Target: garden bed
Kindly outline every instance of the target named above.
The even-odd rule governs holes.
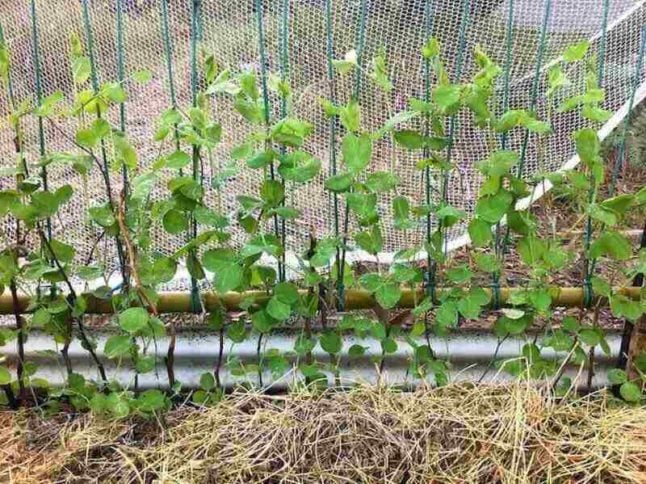
[[[157,418],[113,422],[86,415],[64,413],[46,417],[34,410],[0,414],[0,482],[218,482],[389,482],[643,482],[646,478],[646,407],[616,405],[610,394],[602,393],[559,401],[542,393],[538,388],[519,383],[512,386],[452,386],[403,394],[387,388],[363,387],[347,392],[329,391],[322,395],[299,393],[286,396],[271,396],[252,393],[234,393],[210,409],[185,406]]]

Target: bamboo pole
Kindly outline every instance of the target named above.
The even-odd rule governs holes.
[[[222,294],[208,293],[203,294],[205,309],[209,311],[223,307],[230,311],[239,310],[243,302],[250,301],[259,304],[266,302],[272,296],[264,291],[250,291],[240,293],[234,292]],[[190,293],[170,292],[161,293],[157,307],[159,313],[191,313],[193,308]],[[553,307],[576,307],[583,304],[584,294],[583,288],[573,287],[554,288],[550,289]],[[373,308],[377,306],[376,300],[369,292],[362,290],[347,290],[345,296],[345,309],[350,310],[364,310]],[[114,312],[112,301],[108,299],[99,299],[90,294],[84,294],[87,304],[87,314],[110,314]],[[409,289],[404,289],[400,300],[396,307],[400,309],[413,308],[416,301],[421,301],[425,295],[423,290],[414,291]],[[1,294],[0,299],[0,314],[13,314],[13,301],[10,294]],[[614,292],[636,300],[640,298],[641,291],[640,287],[615,288]],[[20,313],[27,313],[33,310],[30,296],[21,293],[18,297],[18,304]],[[524,288],[500,288],[500,298],[503,305],[508,301],[512,294],[526,290]],[[603,304],[608,304],[605,298],[595,300]],[[440,298],[443,291],[449,290],[440,288],[437,293]],[[491,290],[485,287],[484,291],[491,297]],[[306,295],[308,290],[300,290],[301,295]]]

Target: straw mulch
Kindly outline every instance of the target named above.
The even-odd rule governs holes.
[[[361,388],[348,392],[329,392],[322,395],[294,394],[280,397],[241,392],[227,397],[213,409],[178,409],[162,418],[145,421],[109,422],[88,416],[59,415],[46,418],[32,412],[0,414],[0,482],[156,482],[171,483],[288,482],[383,482],[390,483],[439,482],[646,482],[646,407],[616,405],[604,394],[558,402],[533,387],[520,384],[512,386],[455,386],[402,394],[386,388]]]

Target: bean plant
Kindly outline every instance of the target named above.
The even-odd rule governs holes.
[[[452,82],[443,62],[440,43],[432,37],[422,46],[420,60],[428,67],[433,86],[424,96],[410,99],[404,111],[391,113],[382,126],[367,128],[362,122],[362,104],[353,91],[321,101],[321,108],[339,134],[340,167],[332,174],[307,148],[314,126],[292,112],[293,90],[286,76],[221,68],[207,51],[201,54],[201,82],[190,107],[171,106],[155,121],[156,157],[142,160],[128,134],[111,123],[109,113],[128,100],[125,84],[150,82],[150,72],[133,72],[125,81],[98,83],[87,48],[77,36],[70,41],[70,67],[75,89],[71,99],[58,92],[38,101],[15,99],[11,83],[12,63],[7,44],[0,45],[0,81],[10,105],[7,122],[14,135],[15,161],[3,168],[0,210],[8,228],[0,254],[0,291],[11,295],[15,326],[0,329],[0,345],[16,344],[18,357],[12,372],[6,362],[0,366],[4,403],[13,407],[31,402],[54,410],[62,404],[116,418],[159,413],[189,391],[175,375],[174,360],[177,327],[159,313],[161,289],[176,278],[178,268],[185,267],[196,285],[190,308],[219,339],[219,354],[212,371],[200,375],[200,388],[189,395],[196,405],[216,403],[225,389],[222,368],[243,381],[262,386],[267,371],[277,378],[296,371],[295,385],[327,386],[331,374],[339,385],[342,354],[351,360],[367,354],[366,337],[380,341],[381,353],[373,357],[377,372],[387,371],[388,355],[396,352],[401,340],[411,347],[408,376],[441,385],[448,384],[450,363],[437,357],[429,335],[446,336],[467,320],[479,320],[491,305],[497,310],[493,330],[499,342],[525,335],[526,342],[517,358],[492,361],[491,366],[521,378],[543,381],[558,393],[570,389],[562,370],[569,364],[593,367],[595,349],[611,353],[599,321],[599,301],[606,298],[614,315],[636,323],[646,310],[646,299],[633,300],[617,290],[618,283],[646,272],[646,251],[637,253],[620,229],[627,214],[646,205],[646,190],[604,198],[605,165],[597,129],[611,115],[602,108],[604,96],[587,42],[571,46],[549,70],[548,112],[543,120],[532,109],[517,107],[501,112],[498,91],[502,69],[479,48],[474,53],[475,75],[465,82]],[[535,143],[539,156],[549,139],[555,112],[582,116],[589,126],[571,134],[581,164],[579,170],[528,177],[522,172],[527,153],[501,146],[500,139],[518,132]],[[449,182],[456,174],[456,116],[466,114],[490,147],[489,156],[476,164],[482,178],[473,217],[447,201]],[[589,228],[583,254],[578,254],[555,233],[544,233],[531,207],[521,202],[549,183],[573,195]],[[293,194],[305,185],[321,179],[343,215],[336,234],[309,232],[307,245],[287,259],[289,227],[303,227]],[[416,167],[428,188],[423,201],[403,196],[395,170],[375,171],[375,146],[385,138],[418,159]],[[55,340],[66,375],[66,386],[56,389],[37,376],[37,364],[25,358],[25,347],[31,331],[43,332]],[[558,322],[554,315],[555,275],[576,263],[577,255],[584,265],[585,309]],[[81,216],[95,242],[85,259],[51,227],[75,196],[91,205]],[[334,62],[334,81],[358,74],[387,96],[394,89],[386,56],[381,52],[365,67],[353,52]],[[384,249],[385,223],[406,235],[427,231],[423,243],[398,250],[390,267],[377,263],[361,274],[346,262],[348,253],[359,249],[377,260]],[[212,104],[233,109],[248,134],[224,162],[214,154],[225,134]],[[37,158],[26,149],[24,128],[32,118],[69,143],[70,151],[50,151]],[[640,402],[646,373],[644,354],[631,371],[611,370],[609,378],[625,401]],[[110,334],[103,348],[97,348],[95,331],[86,324],[89,305],[111,308]],[[238,194],[233,214],[223,204],[232,179],[246,169],[262,180],[252,192]],[[526,278],[503,302],[501,285],[510,251],[517,253]],[[465,226],[471,241],[467,260],[461,262],[447,253],[448,230]],[[251,337],[257,340],[257,361],[249,365],[224,355],[224,346],[238,344]],[[368,312],[344,311],[347,290],[360,288],[374,298],[375,308]],[[95,379],[76,372],[68,349],[78,339],[96,369]],[[292,350],[265,349],[268,335],[289,326],[299,332]],[[140,375],[165,372],[170,391],[140,389]],[[56,186],[47,183],[47,169],[71,169],[79,181]],[[182,242],[174,253],[160,253],[153,241],[157,230]],[[117,254],[120,272],[113,275],[102,263],[101,251]],[[133,376],[127,384],[117,382],[106,368],[110,362]],[[104,198],[90,197],[89,177],[99,172]],[[241,294],[235,313],[219,299],[207,295]],[[413,294],[413,307],[403,316],[393,312],[405,294]],[[585,71],[584,90],[577,92],[567,72]],[[618,260],[610,276],[602,276],[596,265]],[[313,357],[317,345],[330,356],[320,362]],[[268,98],[281,102],[281,116],[276,117]],[[239,229],[245,236],[241,243],[230,236]],[[557,352],[557,360],[544,357],[547,348]],[[348,333],[358,342],[345,344]]]

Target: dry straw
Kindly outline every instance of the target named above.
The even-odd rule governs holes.
[[[601,394],[560,402],[532,387],[519,383],[512,386],[452,386],[403,394],[387,388],[361,388],[348,392],[329,391],[321,396],[303,393],[277,397],[251,393],[235,393],[213,408],[176,410],[161,420],[112,423],[87,416],[43,418],[34,413],[5,414],[1,417],[0,446],[0,482],[180,482],[184,483],[323,482],[646,482],[646,408],[612,404],[611,398]]]

